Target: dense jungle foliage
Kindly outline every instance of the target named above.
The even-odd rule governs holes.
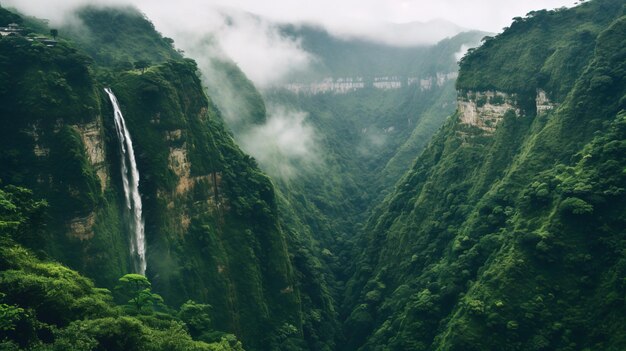
[[[365,250],[356,264],[357,272],[346,288],[346,306],[352,306],[344,325],[349,349],[374,350],[383,345],[389,349],[436,350],[623,350],[626,346],[624,302],[624,269],[626,164],[624,160],[626,20],[622,1],[598,0],[570,9],[535,12],[516,20],[512,26],[463,58],[457,87],[462,91],[500,90],[518,95],[522,113],[506,112],[493,133],[463,122],[457,113],[444,126],[387,199],[378,208],[366,226]],[[554,108],[542,112],[534,106],[537,89],[547,91]]]
[[[35,236],[45,231],[46,213],[50,205],[44,200],[35,199],[32,191],[21,187],[5,186],[0,191],[0,318],[0,349],[5,350],[146,350],[199,350],[216,351],[243,350],[240,342],[232,335],[214,331],[211,326],[211,306],[188,301],[177,310],[168,307],[160,296],[152,292],[150,283],[144,276],[133,274],[123,275],[112,290],[95,287],[92,281],[54,261],[42,259],[19,243],[26,238]]]
[[[89,26],[87,31],[61,27],[56,45],[48,46],[33,38],[49,31],[44,22],[25,16],[23,36],[0,38],[2,140],[0,150],[2,185],[32,189],[35,198],[47,199],[41,230],[12,239],[27,258],[36,255],[43,264],[66,265],[95,281],[96,285],[114,291],[120,278],[131,272],[123,189],[121,182],[118,144],[113,125],[113,110],[103,87],[111,87],[119,101],[132,137],[139,171],[146,227],[148,271],[151,289],[163,297],[162,309],[170,315],[161,318],[173,322],[141,325],[121,315],[104,292],[101,299],[109,305],[102,314],[121,331],[125,322],[136,323],[142,348],[175,323],[177,335],[217,343],[226,332],[236,334],[247,349],[281,349],[329,348],[334,338],[325,321],[335,319],[317,262],[306,249],[307,241],[300,238],[298,228],[288,227],[279,219],[278,206],[272,183],[258,168],[255,161],[237,147],[223,125],[220,112],[204,93],[194,61],[182,58],[167,39],[162,37],[146,19],[134,9],[85,8],[77,13]],[[180,317],[185,307],[208,314],[211,323],[194,326]],[[28,341],[11,339],[24,348],[51,347],[62,337],[51,332],[48,338]],[[75,349],[133,349],[122,344],[112,346],[97,338]],[[28,274],[32,262],[23,256],[24,266],[15,265],[15,274]],[[78,311],[56,327],[63,327],[75,319],[92,318]],[[2,16],[13,23],[21,18],[0,7]],[[102,338],[115,338],[112,328],[101,326]],[[72,271],[71,276],[93,288],[92,282]],[[28,311],[28,299],[11,305]],[[119,42],[108,45],[110,35],[116,36]],[[33,297],[29,303],[45,304]],[[238,348],[236,340],[225,344]],[[199,307],[187,306],[192,299]]]
[[[429,89],[360,90],[344,94],[296,94],[280,89],[259,91],[235,64],[225,59],[212,62],[217,74],[200,76],[198,65],[175,48],[173,40],[163,37],[146,17],[134,8],[85,7],[78,11],[74,25],[57,28],[55,46],[35,37],[53,36],[46,22],[0,7],[0,26],[18,22],[24,29],[21,35],[0,38],[0,346],[0,350],[468,350],[626,350],[626,8],[622,0],[590,0],[570,9],[533,11],[462,57],[458,78]],[[483,33],[466,32],[430,47],[396,48],[361,41],[339,40],[316,28],[284,26],[281,31],[320,57],[313,71],[290,78],[303,83],[327,76],[378,75],[426,76],[456,70],[455,54],[461,45],[477,40]],[[284,177],[268,164],[259,164],[235,144],[248,133],[272,120],[275,106],[304,112],[304,123],[315,130],[321,162],[301,165],[296,177]],[[105,86],[115,92],[132,138],[139,171],[146,232],[148,269],[145,277],[132,272],[118,142]],[[497,116],[492,129],[467,121],[464,108],[454,111],[455,87],[461,102],[478,109],[512,103],[512,109]],[[237,96],[236,109],[223,101]],[[479,94],[499,92],[490,99]]]

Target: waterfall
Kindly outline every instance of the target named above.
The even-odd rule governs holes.
[[[144,221],[142,215],[142,203],[139,191],[139,173],[137,167],[132,141],[117,100],[110,88],[105,88],[105,91],[108,95],[113,106],[114,112],[115,129],[117,133],[120,150],[121,173],[127,210],[130,219],[129,223],[131,256],[135,272],[144,275],[146,270],[147,265],[145,255],[146,251],[144,227]]]

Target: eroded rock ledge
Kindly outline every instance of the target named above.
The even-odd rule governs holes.
[[[477,92],[469,91],[464,93],[460,92],[457,99],[459,116],[462,123],[475,126],[487,132],[493,132],[508,111],[512,111],[518,116],[522,115],[521,109],[518,107],[516,94],[509,94],[497,91],[491,91]]]

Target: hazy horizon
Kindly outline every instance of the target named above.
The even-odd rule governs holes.
[[[237,119],[241,104],[237,91],[230,89],[214,66],[212,58],[231,58],[260,90],[282,83],[293,72],[308,70],[316,59],[315,54],[304,49],[300,39],[285,36],[277,24],[307,24],[320,26],[336,37],[366,39],[381,43],[400,46],[429,45],[468,29],[477,29],[489,32],[498,32],[516,16],[524,16],[529,10],[570,5],[573,1],[555,0],[523,2],[487,0],[476,6],[460,0],[446,0],[434,4],[408,0],[351,0],[337,1],[321,0],[314,3],[307,3],[301,0],[275,1],[270,4],[245,0],[215,0],[208,2],[193,0],[170,2],[143,0],[67,0],[63,1],[29,0],[7,0],[1,4],[15,7],[25,14],[48,19],[53,26],[70,23],[79,27],[82,22],[71,14],[77,7],[88,5],[131,5],[143,12],[161,33],[174,39],[176,48],[184,50],[186,55],[197,61],[206,85],[221,81],[219,106],[227,119]],[[250,130],[239,141],[244,149],[256,157],[273,176],[292,177],[297,167],[319,165],[321,158],[314,128],[306,122],[306,112],[274,104],[268,108],[267,122]],[[470,42],[461,45],[453,56],[458,60],[469,48]],[[400,22],[410,23],[403,25],[392,24]]]
[[[496,0],[482,0],[478,2],[458,0],[445,0],[434,3],[421,0],[344,0],[340,1],[322,0],[313,3],[302,0],[278,0],[267,2],[248,0],[183,0],[171,2],[144,0],[3,0],[0,4],[13,7],[30,15],[48,19],[54,24],[63,21],[72,10],[82,5],[133,5],[146,14],[159,28],[163,22],[169,22],[178,19],[181,26],[187,26],[189,21],[211,20],[216,12],[235,13],[239,12],[253,14],[272,22],[296,24],[313,24],[321,26],[337,36],[352,36],[363,37],[378,41],[394,44],[394,37],[390,36],[385,27],[417,23],[428,24],[434,21],[445,21],[455,25],[460,29],[475,30],[497,33],[509,24],[514,17],[523,16],[531,10],[550,9],[574,5],[577,0],[536,0],[532,1]],[[434,28],[428,28],[429,33],[419,33],[412,44],[433,43],[450,35],[450,29],[438,34]],[[411,41],[404,38],[398,38],[395,44],[408,45]]]

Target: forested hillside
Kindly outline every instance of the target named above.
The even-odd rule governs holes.
[[[280,150],[265,147],[263,151],[247,149],[252,155],[260,155],[260,166],[269,173],[285,201],[285,206],[290,208],[312,238],[314,253],[333,274],[335,297],[340,302],[344,283],[352,273],[353,240],[360,235],[360,227],[373,207],[379,202],[410,165],[435,132],[455,109],[454,83],[458,67],[456,54],[463,48],[477,45],[484,33],[473,31],[465,32],[434,45],[397,47],[356,39],[340,39],[319,28],[303,26],[299,28],[285,27],[281,30],[302,44],[302,48],[316,57],[313,67],[304,74],[293,73],[286,81],[261,90],[261,96],[250,93],[251,89],[242,89],[236,108],[247,112],[247,118],[227,118],[227,123],[232,130],[236,141],[245,146],[257,130],[277,119],[280,123],[299,123],[312,134],[308,152],[304,156],[291,159]],[[210,91],[228,90],[228,82],[245,80],[234,65],[222,63],[215,67],[227,72],[222,81],[208,82]],[[253,111],[266,111],[265,105],[261,110],[259,101],[266,101],[269,118],[259,118]],[[226,99],[217,105],[224,110],[231,108],[230,100]],[[270,139],[267,144],[274,145]]]
[[[344,325],[348,340],[346,349],[377,350],[382,344],[391,349],[432,350],[620,350],[626,347],[624,303],[625,184],[624,139],[626,17],[622,1],[598,0],[571,9],[533,12],[524,18],[517,18],[509,28],[463,58],[458,83],[459,107],[389,196],[369,220],[358,270],[346,289],[346,305],[354,306]]]
[[[221,52],[208,51],[196,63],[163,36],[144,14],[132,7],[80,7],[66,25],[50,29],[48,22],[0,7],[0,28],[15,22],[18,32],[0,38],[0,350],[181,350],[451,350],[626,350],[626,7],[622,0],[590,0],[568,9],[532,11],[493,37],[472,30],[431,45],[399,47],[353,38],[340,38],[312,25],[277,25],[277,32],[316,58],[308,71],[296,71],[275,85],[258,90],[237,65]],[[137,232],[142,233],[147,270],[138,269]]]
[[[37,218],[41,231],[24,230],[22,235],[3,234],[21,253],[2,267],[13,275],[2,277],[4,301],[32,318],[39,318],[39,295],[29,295],[32,288],[44,294],[55,294],[37,274],[51,278],[56,274],[44,271],[28,276],[40,261],[29,258],[36,252],[42,264],[69,272],[69,283],[94,288],[89,281],[51,261],[65,264],[110,290],[121,284],[120,277],[132,272],[129,236],[120,168],[119,147],[113,124],[113,109],[103,88],[110,87],[119,100],[137,157],[147,243],[147,276],[154,292],[158,292],[170,307],[189,306],[187,300],[194,300],[207,318],[197,333],[187,324],[190,334],[208,342],[219,341],[224,332],[235,333],[249,350],[282,347],[303,348],[326,338],[310,324],[308,315],[332,315],[331,306],[324,302],[323,280],[307,279],[318,270],[300,253],[302,243],[290,235],[297,230],[282,227],[272,183],[258,168],[254,160],[240,151],[224,128],[219,112],[203,91],[194,61],[182,58],[142,15],[131,9],[86,8],[78,12],[87,27],[76,33],[73,28],[62,28],[57,43],[48,46],[33,38],[47,32],[46,24],[31,17],[24,21],[25,34],[0,39],[2,86],[0,91],[2,127],[0,178],[4,187],[18,186],[32,189],[33,198],[48,203]],[[52,342],[55,338],[34,337],[42,326],[33,321],[31,337],[9,337],[24,346]],[[53,329],[65,327],[74,320],[93,317],[76,310],[74,315],[64,317],[63,321],[38,319]],[[173,324],[185,335],[183,324],[170,312],[168,324],[149,320],[147,326],[165,332]],[[102,290],[102,316],[114,317],[109,293]],[[101,326],[102,338],[113,338],[113,328],[124,319],[114,319]],[[114,349],[92,333],[99,349]],[[125,25],[118,31],[110,32],[110,20]],[[152,308],[133,311],[152,319]],[[122,45],[102,45],[114,36]],[[19,325],[8,323],[3,331],[18,330]],[[59,308],[74,309],[68,302],[59,301]],[[307,280],[307,293],[301,292],[300,281]],[[137,338],[158,337],[146,332]],[[116,349],[133,348],[121,342]],[[155,349],[169,349],[156,344]],[[88,289],[79,294],[92,294]]]

